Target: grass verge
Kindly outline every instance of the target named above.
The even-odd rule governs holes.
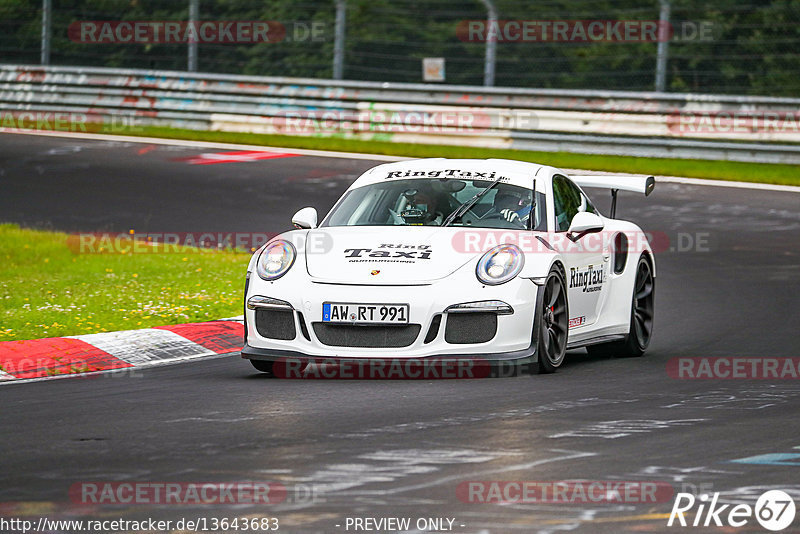
[[[0,341],[39,338],[133,329],[218,319],[241,314],[244,275],[250,254],[236,251],[221,251],[175,246],[166,252],[130,253],[127,246],[117,247],[117,252],[83,253],[70,244],[68,234],[24,229],[12,224],[0,224]]]
[[[159,127],[144,127],[133,135],[154,137],[281,147],[416,157],[479,158],[504,158],[542,163],[562,168],[568,168],[669,176],[676,176],[790,185],[800,185],[800,165],[774,164],[686,159],[648,158],[625,156],[528,151],[508,149],[477,148],[447,145],[426,145],[375,140],[371,141],[331,137],[310,137],[178,129]]]

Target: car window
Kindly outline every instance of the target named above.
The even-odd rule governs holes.
[[[580,210],[582,202],[581,196],[579,190],[569,186],[573,185],[563,176],[557,175],[553,177],[553,194],[556,223],[556,231],[567,231],[573,218]]]
[[[573,218],[578,212],[585,211],[593,213],[597,213],[596,209],[590,201],[574,183],[565,177],[560,175],[553,176],[553,192],[556,221],[556,231],[567,231]]]
[[[493,182],[485,180],[450,180],[414,178],[374,183],[348,191],[320,226],[354,226],[443,225],[449,215]],[[451,222],[451,226],[467,226],[487,228],[528,229],[543,230],[545,224],[543,195],[539,193],[534,197],[532,189],[501,182],[496,184],[489,190],[468,210]]]

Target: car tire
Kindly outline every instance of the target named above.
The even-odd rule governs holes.
[[[643,256],[638,261],[631,306],[629,332],[625,339],[620,341],[587,346],[588,353],[593,356],[620,357],[639,357],[644,354],[649,345],[653,329],[655,281],[652,272],[652,268],[647,258]]]
[[[557,267],[553,266],[542,289],[543,293],[542,301],[537,312],[537,322],[539,330],[537,334],[537,347],[538,363],[536,367],[539,374],[549,374],[555,372],[563,363],[565,356],[568,337],[568,304],[565,280],[563,274]]]
[[[259,371],[265,373],[273,374],[274,361],[261,360],[251,360],[250,361],[254,368]]]

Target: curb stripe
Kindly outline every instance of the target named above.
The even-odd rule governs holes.
[[[164,330],[154,329],[135,330],[83,335],[73,337],[95,346],[119,359],[134,365],[140,365],[156,361],[212,354],[212,351],[177,334]]]
[[[195,323],[157,327],[155,329],[170,331],[218,354],[240,350],[243,344],[243,325],[237,322],[229,321],[216,321],[218,322]]]
[[[0,363],[5,374],[18,379],[48,377],[65,374],[106,370],[130,367],[130,363],[122,361],[111,354],[80,339],[62,338],[43,338],[45,339],[5,342],[0,344]]]
[[[211,358],[240,351],[243,344],[243,316],[213,321],[156,327],[143,329],[30,340],[0,342],[0,383],[4,384],[46,380],[57,378],[88,376],[98,372],[120,370],[132,367],[147,367],[200,358]]]

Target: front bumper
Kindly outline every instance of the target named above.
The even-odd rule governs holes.
[[[420,285],[389,286],[385,285],[349,285],[314,282],[305,273],[299,272],[273,282],[267,282],[252,274],[247,285],[246,300],[254,303],[262,297],[285,303],[283,319],[290,334],[264,336],[263,315],[259,326],[256,316],[261,308],[245,309],[246,344],[242,351],[242,357],[257,360],[278,360],[288,358],[304,360],[359,359],[479,359],[493,362],[502,361],[523,364],[536,363],[535,312],[541,293],[539,286],[529,279],[519,278],[498,286],[485,286],[472,277],[453,277]],[[322,306],[324,302],[387,303],[409,303],[409,325],[418,325],[418,332],[406,333],[414,339],[402,346],[348,346],[336,335],[342,327],[322,323]],[[454,315],[467,316],[473,313],[494,314],[496,329],[491,339],[474,342],[455,342],[449,326],[459,324]],[[489,306],[470,312],[453,310],[454,305],[478,301],[500,301],[509,305],[513,312],[501,307],[492,311]],[[348,329],[366,328],[362,326],[344,326]]]

